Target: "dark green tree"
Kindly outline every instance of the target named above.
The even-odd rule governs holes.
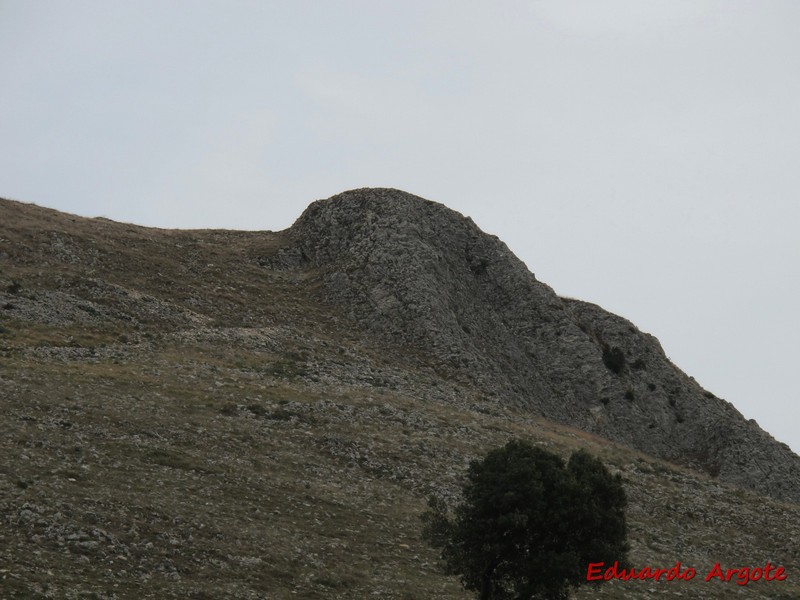
[[[600,460],[583,451],[575,452],[566,464],[559,456],[523,441],[512,441],[470,464],[459,504],[451,509],[440,498],[430,497],[428,511],[423,514],[423,537],[440,551],[444,569],[448,574],[459,575],[466,589],[476,591],[481,600],[563,600],[569,597],[569,589],[585,583],[589,562],[620,563],[627,566],[627,530],[625,516],[626,497],[619,475],[613,477]]]

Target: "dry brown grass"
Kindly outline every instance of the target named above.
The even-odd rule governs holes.
[[[257,261],[278,251],[282,234],[163,231],[70,216],[0,201],[0,290],[15,279],[30,296],[54,290],[131,314],[133,321],[88,318],[87,322],[62,324],[14,318],[12,310],[0,311],[0,321],[10,332],[0,334],[0,589],[7,598],[286,598],[468,598],[455,579],[439,574],[435,553],[421,541],[419,516],[429,493],[455,494],[469,460],[515,436],[529,439],[564,455],[584,447],[623,475],[629,495],[632,557],[636,565],[670,566],[679,560],[702,571],[718,560],[731,567],[772,561],[787,566],[788,582],[740,587],[731,583],[621,582],[580,591],[578,598],[708,597],[798,598],[800,508],[726,486],[708,477],[476,395],[468,385],[446,373],[433,373],[421,354],[388,346],[354,329],[345,317],[316,300],[313,271],[298,274],[263,268]],[[96,292],[109,283],[168,305],[174,312],[148,313],[152,301]],[[52,231],[71,243],[77,263],[52,248]],[[186,308],[206,319],[198,325],[174,316]]]

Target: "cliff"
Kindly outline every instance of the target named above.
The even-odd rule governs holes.
[[[780,498],[800,501],[800,458],[742,415],[729,403],[714,396],[669,361],[656,338],[637,329],[635,325],[592,304],[558,296],[549,286],[539,281],[499,238],[483,233],[473,221],[441,205],[392,189],[353,190],[312,204],[289,230],[293,244],[282,250],[278,263],[288,268],[304,268],[310,264],[320,269],[325,299],[343,308],[353,321],[393,342],[426,351],[438,367],[460,373],[491,398],[525,407],[549,419],[577,427],[665,459],[701,469],[721,479]]]

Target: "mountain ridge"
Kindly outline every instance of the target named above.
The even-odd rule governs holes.
[[[640,332],[631,322],[584,301],[559,298],[549,286],[538,280],[499,238],[483,233],[473,221],[446,207],[398,190],[367,188],[349,191],[311,205],[288,231],[295,244],[283,253],[284,265],[308,263],[321,268],[325,299],[348,309],[350,318],[393,341],[426,349],[440,361],[468,376],[485,392],[538,411],[547,418],[578,427],[666,459],[701,469],[724,480],[786,499],[800,500],[800,459],[752,421],[747,421],[732,405],[708,392],[669,361],[655,336]]]
[[[5,598],[55,597],[245,599],[310,598],[467,599],[457,580],[440,573],[435,552],[420,540],[420,516],[431,494],[454,503],[468,462],[511,439],[522,438],[566,456],[585,448],[622,476],[627,494],[632,563],[637,566],[670,567],[677,561],[697,569],[698,579],[688,582],[616,582],[577,590],[577,600],[646,599],[657,593],[683,597],[777,599],[798,598],[800,506],[646,453],[578,427],[549,420],[524,392],[525,377],[506,379],[504,355],[479,356],[497,338],[524,367],[530,343],[546,394],[557,388],[561,351],[554,345],[551,357],[524,336],[570,348],[570,335],[580,340],[586,372],[624,395],[608,402],[625,407],[628,382],[648,384],[632,361],[660,351],[656,340],[629,332],[630,323],[588,303],[558,298],[558,314],[572,324],[557,336],[558,320],[527,331],[525,317],[507,323],[518,295],[506,293],[486,333],[483,304],[494,299],[492,277],[511,269],[500,281],[532,286],[531,275],[514,268],[499,241],[456,218],[471,254],[444,255],[430,281],[431,298],[408,276],[385,279],[386,256],[411,269],[419,239],[413,225],[382,224],[376,212],[366,238],[330,236],[324,210],[303,228],[272,232],[156,229],[70,215],[28,204],[0,200],[0,559],[0,588]],[[789,581],[737,584],[701,580],[716,563],[735,568],[768,562],[786,567]],[[587,402],[564,407],[600,432],[604,411],[594,383],[586,388]],[[407,333],[393,311],[408,298],[415,301],[401,317],[422,315],[435,324],[438,310],[452,310],[445,327],[418,326]],[[447,242],[452,211],[430,202],[431,219],[446,219],[422,254],[434,260],[438,245]],[[383,244],[393,228],[407,249],[397,253],[393,242],[372,252],[371,237]],[[538,282],[544,317],[555,295]],[[459,309],[466,299],[476,307],[472,313]],[[635,387],[635,403],[648,398]],[[461,287],[448,291],[453,274]],[[436,349],[424,340],[438,335]]]

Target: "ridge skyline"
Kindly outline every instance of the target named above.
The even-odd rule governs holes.
[[[757,341],[720,344],[716,342],[721,326],[734,327],[730,317],[716,316],[703,322],[701,315],[708,312],[709,308],[697,308],[696,314],[688,297],[661,284],[662,295],[690,314],[691,327],[676,316],[676,309],[646,293],[644,303],[632,302],[606,285],[598,285],[593,275],[582,282],[559,275],[558,269],[531,255],[525,242],[512,228],[510,236],[495,228],[483,226],[485,221],[494,221],[482,206],[468,205],[460,208],[457,203],[452,209],[472,217],[481,228],[501,238],[533,273],[538,273],[561,297],[581,299],[595,303],[612,312],[625,317],[658,337],[668,356],[686,372],[701,381],[719,396],[730,401],[749,419],[754,419],[760,426],[791,447],[796,454],[800,453],[800,433],[792,425],[791,392],[782,378],[789,374],[776,377],[772,371],[777,365],[767,342],[774,340],[767,327],[759,328],[759,321],[740,316],[736,322],[749,337]],[[636,275],[624,280],[610,271],[626,271],[625,266],[619,265],[606,273],[615,278],[615,282],[626,287],[635,284]],[[263,226],[253,226],[252,220],[244,220],[249,226],[232,229],[242,231],[277,231],[263,218]],[[99,217],[117,221],[113,214],[91,215],[67,210],[63,212],[87,218]],[[140,226],[161,229],[177,229],[171,226],[130,223]],[[753,348],[758,348],[757,355],[765,359],[752,361],[748,357]],[[292,223],[296,221],[307,203],[297,207]],[[698,305],[706,303],[709,294],[695,297]],[[207,229],[221,229],[216,227],[179,227],[180,230]],[[605,253],[599,253],[603,258],[601,264],[610,260]],[[728,340],[732,333],[726,332],[721,339]],[[37,206],[60,210],[31,202]],[[703,337],[696,332],[708,332]],[[773,377],[765,375],[767,368]],[[777,391],[787,389],[782,395]],[[557,254],[550,253],[558,261]]]

